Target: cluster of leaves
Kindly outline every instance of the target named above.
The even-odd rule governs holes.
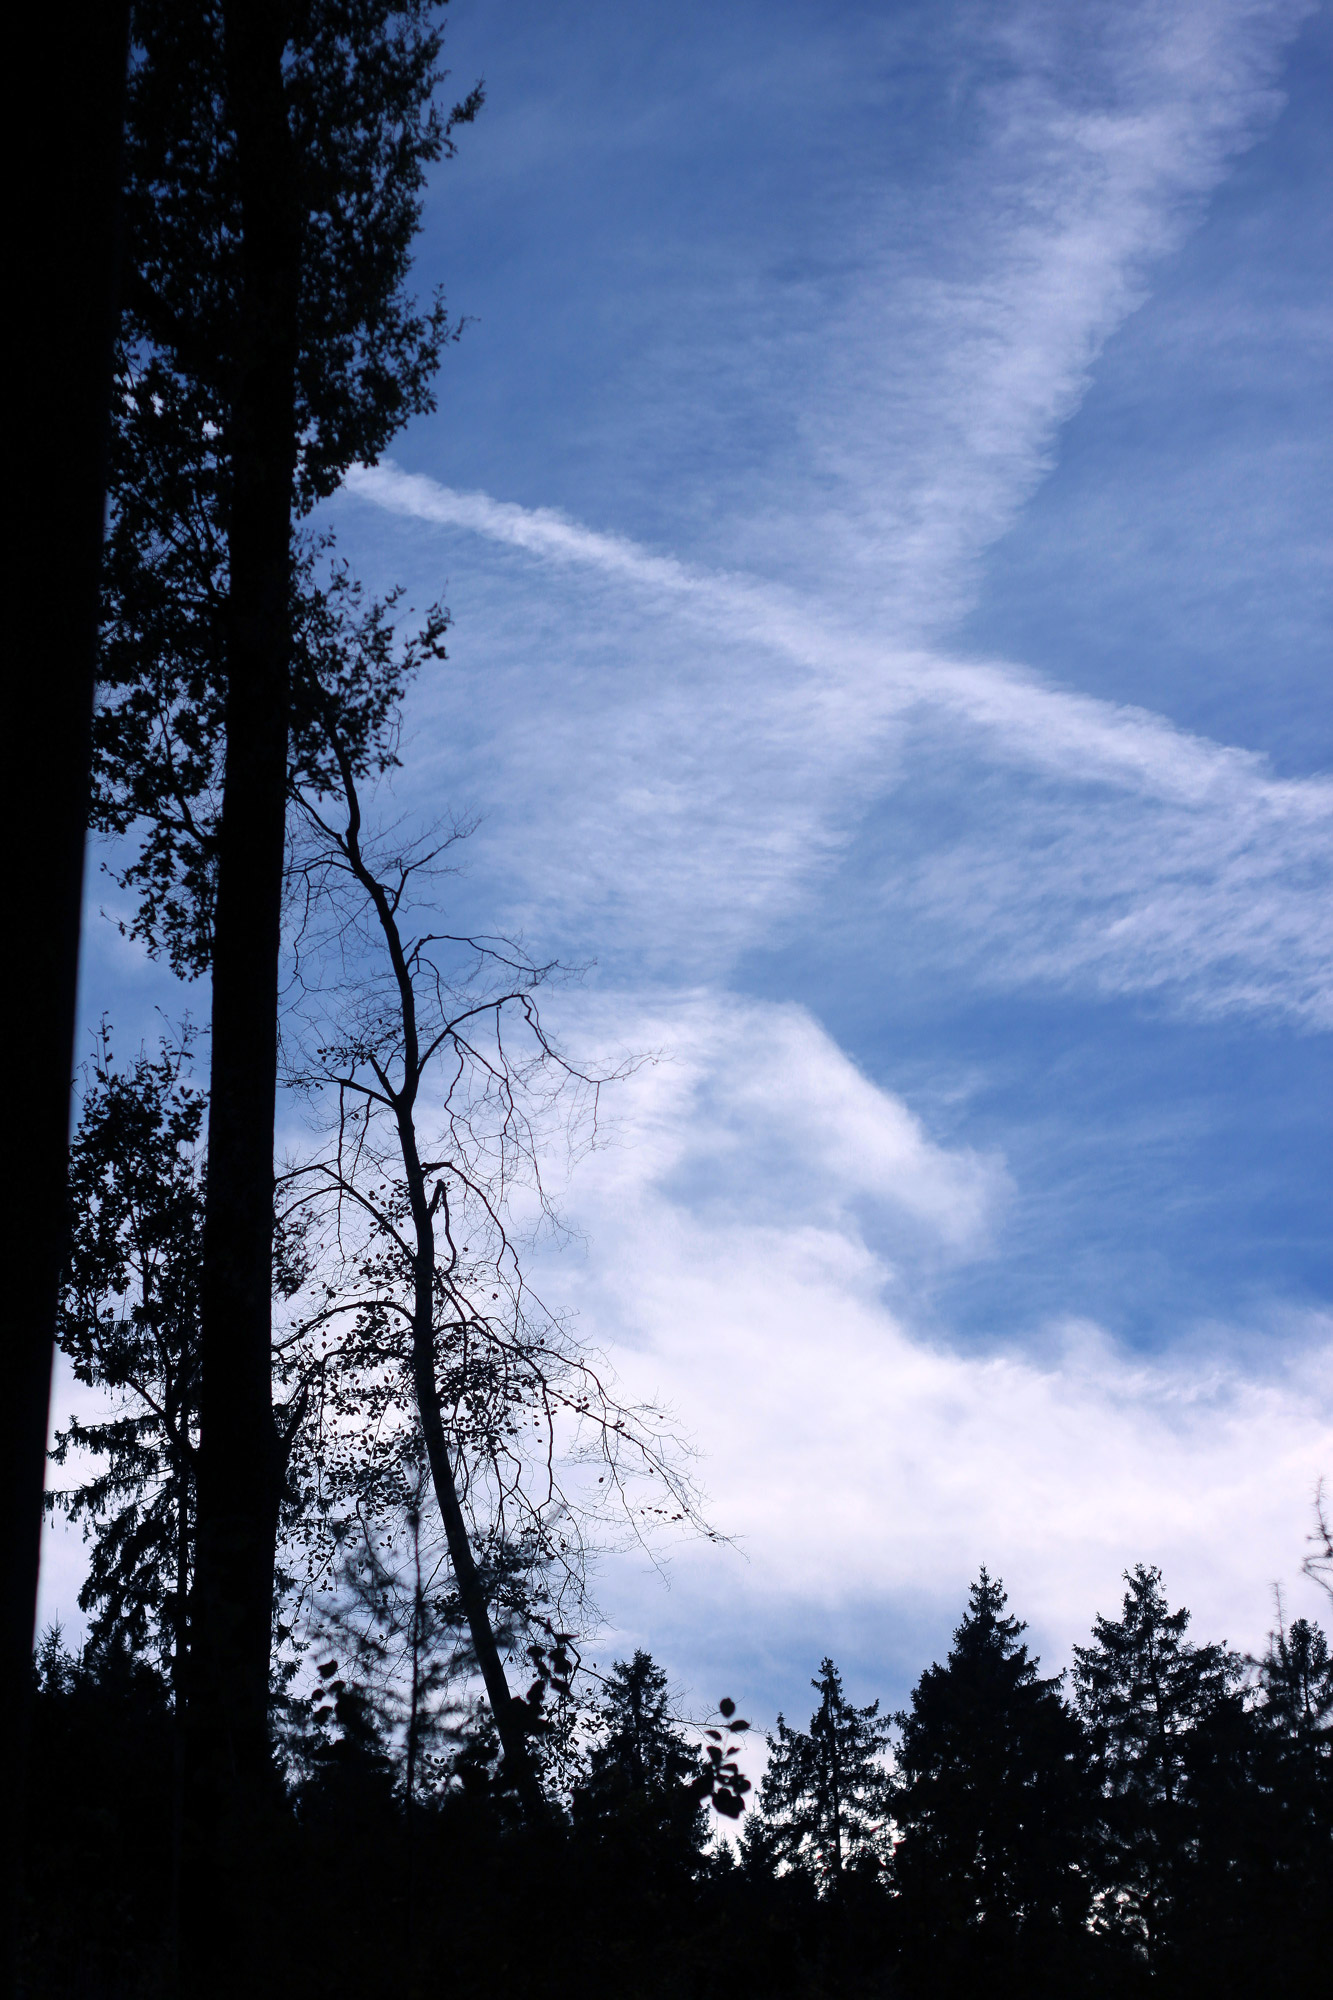
[[[735,1738],[749,1729],[749,1722],[736,1715],[736,1703],[729,1697],[723,1697],[719,1703],[720,1726],[710,1725],[705,1730],[705,1768],[695,1783],[701,1797],[710,1800],[715,1811],[727,1819],[738,1820],[744,1810],[745,1795],[752,1790],[752,1782],[739,1768],[739,1745]]]
[[[54,1440],[51,1457],[64,1466],[71,1451],[92,1457],[96,1467],[82,1485],[49,1494],[48,1505],[83,1523],[93,1549],[79,1603],[92,1614],[91,1639],[96,1646],[118,1639],[180,1670],[191,1572],[198,1388],[198,1302],[202,1255],[203,1197],[201,1139],[206,1103],[188,1080],[189,1031],[155,1058],[141,1053],[126,1071],[117,1069],[104,1022],[70,1156],[71,1248],[56,1335],[78,1381],[100,1393],[110,1413],[97,1419],[74,1416]]]
[[[138,849],[119,875],[137,901],[127,927],[189,977],[209,966],[226,690],[233,400],[244,357],[241,201],[220,0],[184,9],[149,0],[135,7],[125,155],[126,286],[114,397],[99,710],[95,726],[95,822],[103,831],[138,834]],[[456,333],[440,296],[421,306],[405,290],[427,167],[454,151],[453,131],[476,115],[482,94],[475,88],[446,113],[437,100],[442,29],[434,0],[302,0],[287,7],[284,89],[298,175],[296,427],[291,503],[298,518],[334,490],[350,464],[372,462],[407,418],[433,407],[431,384],[443,344]],[[437,606],[401,644],[394,639],[395,599],[369,605],[323,536],[294,545],[288,618],[292,644],[292,778],[317,787],[324,781],[319,710],[330,699],[342,708],[348,744],[362,771],[383,770],[393,758],[393,706],[417,665],[442,653],[446,616]]]

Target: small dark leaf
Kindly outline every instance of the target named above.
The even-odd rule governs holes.
[[[732,1819],[739,1818],[743,1810],[743,1803],[741,1798],[729,1790],[719,1789],[714,1795],[713,1802],[715,1809],[722,1815]]]
[[[735,1713],[736,1703],[728,1697],[723,1697],[718,1705],[720,1713],[726,1718],[730,1718]]]

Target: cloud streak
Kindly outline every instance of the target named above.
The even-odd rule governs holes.
[[[475,662],[466,702],[494,712],[494,729],[472,739],[469,773],[510,822],[496,873],[523,883],[518,912],[540,918],[689,976],[723,977],[737,955],[808,911],[858,844],[883,847],[887,864],[867,906],[918,926],[920,950],[991,983],[1142,993],[1202,1014],[1275,1013],[1309,1027],[1328,1024],[1333,784],[1277,779],[1259,755],[1192,735],[1163,716],[1049,685],[1011,662],[959,657],[946,635],[975,592],[980,558],[1035,490],[1105,341],[1146,294],[1153,265],[1179,245],[1209,193],[1280,108],[1276,72],[1308,0],[1130,0],[1078,10],[1024,0],[988,13],[934,49],[955,128],[927,178],[902,186],[859,134],[852,179],[836,171],[800,227],[821,237],[758,290],[765,311],[687,315],[704,331],[645,379],[677,424],[705,426],[726,384],[776,413],[754,474],[707,516],[710,559],[660,550],[546,507],[525,507],[383,464],[350,475],[351,499],[471,540],[464,594],[488,568],[477,615],[461,605],[456,660]],[[686,499],[678,525],[685,550],[702,539]],[[499,611],[503,645],[476,629]]]
[[[878,641],[830,622],[788,592],[753,578],[711,572],[545,511],[454,491],[387,465],[351,475],[350,495],[387,512],[478,536],[535,564],[568,594],[561,645],[578,660],[580,622],[594,622],[606,657],[582,659],[552,710],[540,687],[511,697],[537,712],[539,728],[503,753],[536,821],[516,853],[536,900],[607,893],[595,857],[617,858],[620,921],[633,928],[637,901],[671,949],[681,949],[684,916],[718,954],[748,941],[801,898],[882,799],[900,810],[899,851],[881,886],[885,901],[920,913],[945,958],[987,961],[987,978],[1153,993],[1203,1012],[1276,1011],[1310,1027],[1333,1020],[1330,864],[1333,860],[1333,782],[1273,777],[1264,757],[1182,731],[1160,716],[1053,687],[1012,666]],[[911,816],[921,792],[961,761],[979,782],[956,788],[950,844],[932,847]],[[643,650],[654,644],[678,664],[673,680],[642,671]],[[547,616],[549,592],[538,579],[529,586]]]
[[[802,434],[829,491],[827,518],[816,531],[821,553],[844,577],[859,569],[868,599],[897,630],[937,633],[971,600],[979,555],[1007,528],[1050,468],[1057,431],[1079,407],[1100,349],[1148,293],[1153,265],[1177,249],[1236,154],[1252,143],[1281,105],[1274,85],[1285,44],[1310,10],[1307,0],[1132,1],[1080,8],[1077,21],[1060,5],[1026,4],[994,10],[983,26],[970,14],[967,59],[956,85],[971,110],[970,128],[914,226],[898,200],[870,204],[857,232],[861,269],[844,313],[823,330],[830,359]]]

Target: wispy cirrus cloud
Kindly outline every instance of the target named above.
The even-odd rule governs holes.
[[[850,117],[813,193],[780,239],[729,244],[747,281],[726,285],[717,273],[654,346],[640,370],[645,408],[625,415],[645,435],[644,476],[650,480],[668,440],[673,486],[684,466],[676,542],[724,566],[795,581],[808,599],[855,604],[880,635],[907,642],[937,638],[971,602],[983,553],[1009,528],[1054,461],[1059,431],[1079,407],[1104,344],[1149,294],[1155,269],[1180,246],[1236,158],[1264,132],[1282,106],[1277,81],[1285,50],[1314,0],[1090,0],[1075,11],[1049,0],[1007,0],[995,7],[938,10],[928,39],[912,52],[930,77],[934,114],[904,169],[891,144],[897,21],[855,52],[863,73],[837,79],[853,106],[865,101],[882,75],[884,129]],[[735,405],[749,413],[737,450],[749,473],[717,467],[709,433],[729,435]],[[721,493],[696,490],[691,463],[721,477]]]
[[[503,869],[517,904],[618,952],[709,978],[809,907],[852,847],[868,839],[890,858],[866,908],[920,923],[920,948],[989,982],[1140,992],[1202,1012],[1271,1011],[1310,1026],[1330,1020],[1328,868],[1333,851],[1333,785],[1278,780],[1259,756],[1188,733],[1162,716],[1051,686],[1012,662],[960,657],[946,636],[974,593],[980,560],[1040,482],[1103,344],[1147,293],[1154,264],[1178,246],[1210,192],[1281,107],[1275,76],[1308,0],[1133,0],[1078,9],[1021,0],[943,18],[932,57],[951,141],[909,185],[878,161],[863,128],[804,218],[787,267],[750,275],[755,309],[686,311],[687,339],[644,360],[644,400],[669,428],[672,461],[714,465],[703,434],[733,389],[772,415],[748,479],[726,481],[724,505],[682,483],[679,554],[541,507],[525,507],[383,464],[348,479],[351,499],[441,530],[440,553],[466,535],[455,659],[467,690],[441,727],[441,782],[452,782],[447,738],[467,709],[468,779],[480,804],[504,801]]]
[[[613,893],[619,934],[714,967],[804,900],[868,813],[886,814],[880,902],[919,914],[933,950],[1004,983],[1051,982],[1148,993],[1206,1012],[1273,1011],[1314,1027],[1333,1019],[1330,874],[1333,863],[1333,781],[1276,779],[1262,756],[1190,734],[1158,715],[1053,687],[1017,667],[873,639],[760,579],[711,572],[545,511],[520,508],[385,466],[353,474],[349,494],[383,510],[479,537],[538,565],[539,575],[518,581],[541,607],[544,653],[553,586],[560,594],[561,677],[536,679],[533,641],[509,632],[511,686],[500,691],[506,793],[525,801],[509,854],[535,903],[594,906]],[[921,805],[946,800],[944,841]],[[645,671],[644,651],[671,661],[671,672]],[[489,659],[482,671],[497,704]]]

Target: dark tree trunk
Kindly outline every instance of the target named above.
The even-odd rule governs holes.
[[[419,1274],[417,1311],[413,1336],[413,1371],[418,1407],[435,1493],[440,1507],[455,1580],[509,1772],[529,1822],[540,1825],[547,1816],[546,1804],[529,1750],[520,1709],[511,1694],[492,1623],[484,1584],[474,1559],[444,1427],[435,1372],[433,1325],[434,1236],[427,1218],[424,1234],[418,1219],[417,1252]],[[404,1162],[420,1176],[413,1145],[413,1158]],[[413,1186],[413,1209],[426,1209],[424,1200],[419,1203]]]
[[[188,1724],[193,1818],[205,1838],[260,1803],[271,1779],[268,1713],[271,1614],[281,1467],[271,1394],[271,1290],[278,980],[290,702],[291,507],[295,451],[295,379],[300,238],[295,167],[283,85],[284,10],[272,0],[229,0],[224,9],[227,84],[237,142],[242,205],[241,308],[231,401],[230,584],[224,802],[220,828],[213,970],[210,1112],[201,1301],[200,1441],[196,1526],[196,1608]]]
[[[12,484],[20,497],[8,530],[13,632],[8,700],[10,818],[22,831],[22,863],[9,884],[10,983],[22,1015],[22,1060],[11,1065],[8,1119],[21,1138],[22,1160],[10,1197],[11,1250],[6,1259],[4,1417],[0,1446],[5,1557],[3,1711],[12,1739],[6,1758],[1,1977],[11,1974],[12,1908],[21,1835],[34,1621],[56,1300],[64,1255],[70,1099],[112,365],[119,273],[118,218],[129,8],[125,0],[58,9],[22,9],[11,27],[8,58],[17,89],[31,94],[35,115],[24,139],[22,184],[11,205],[16,223],[14,321],[22,347],[8,421]]]

